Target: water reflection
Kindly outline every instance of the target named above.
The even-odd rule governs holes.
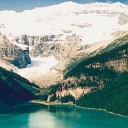
[[[117,116],[101,111],[84,109],[72,108],[56,107],[52,106],[38,105],[34,105],[30,106],[25,106],[22,108],[18,110],[18,113],[8,114],[0,114],[0,128],[115,128],[127,128],[128,124],[128,118],[125,118]]]

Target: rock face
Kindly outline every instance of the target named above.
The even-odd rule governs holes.
[[[0,36],[0,59],[8,61],[13,64],[19,68],[24,68],[28,65],[26,64],[30,64],[31,62],[31,60],[29,56],[29,48],[25,47],[27,48],[23,49],[15,43],[16,44],[11,43],[5,36],[1,35]],[[26,42],[25,42],[26,44],[28,43]]]
[[[56,88],[53,88],[57,91],[53,91],[54,97],[54,101],[57,100],[61,101],[61,99],[65,98],[65,99],[73,97],[77,100],[84,95],[85,95],[91,92],[95,92],[104,88],[112,82],[114,82],[114,80],[119,78],[121,74],[126,73],[128,73],[128,35],[126,35],[112,42],[110,45],[103,49],[98,52],[100,53],[93,56],[87,58],[83,58],[82,60],[77,61],[77,63],[75,64],[73,64],[69,67],[67,69],[62,80],[56,84]],[[123,78],[122,76],[122,80],[123,82]],[[51,92],[50,95],[52,95]]]
[[[13,59],[15,60],[10,61],[10,62],[19,68],[24,68],[29,64],[31,64],[31,57],[30,59],[28,50],[24,50],[24,51],[20,49],[17,51],[16,51],[18,54],[18,56]]]
[[[60,98],[59,99],[62,97],[69,96],[67,95],[72,95],[76,100],[80,98],[82,96],[90,92],[91,89],[90,88],[86,88],[76,87],[78,88],[75,88],[71,89],[73,88],[67,89],[65,89],[60,92],[61,91],[56,91],[56,98]]]
[[[67,59],[76,57],[76,55],[79,51],[84,50],[89,47],[91,46],[87,45],[81,45],[82,40],[81,40],[80,36],[79,36],[75,34],[71,34],[73,35],[63,37],[63,35],[59,34],[61,35],[49,35],[35,36],[31,36],[23,35],[18,37],[14,37],[16,38],[12,40],[18,43],[18,44],[22,44],[29,45],[30,49],[29,52],[32,57],[38,57],[36,56],[47,57],[53,55],[56,59],[60,60],[63,59]]]
[[[127,24],[128,22],[128,15],[124,13],[120,13],[118,20],[118,23],[121,25]]]
[[[30,51],[30,55],[33,57],[41,56],[42,57],[47,57],[53,55],[54,55],[55,58],[59,60],[64,59],[72,58],[76,56],[77,53],[81,50],[83,50],[89,47],[89,45],[81,45],[82,40],[80,38],[78,35],[73,34],[70,36],[65,37],[65,38],[63,41],[61,38],[62,35],[57,35],[41,36],[28,36],[29,46],[31,47]]]

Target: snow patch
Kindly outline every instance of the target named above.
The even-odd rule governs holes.
[[[18,69],[18,74],[28,79],[29,79],[43,75],[47,74],[50,70],[50,69],[56,65],[59,61],[58,61],[53,57],[55,56],[49,56],[51,57],[40,58],[42,57],[31,58],[32,62],[32,63],[27,66],[26,68],[22,69]]]
[[[101,3],[83,4],[79,4],[69,1],[71,2],[67,2],[60,4],[56,5],[47,7],[36,8],[32,10],[27,10],[23,12],[19,13],[17,13],[13,11],[1,11],[0,14],[0,24],[5,27],[0,27],[0,31],[7,36],[10,32],[13,35],[18,35],[16,34],[23,35],[25,34],[28,35],[36,36],[41,35],[52,35],[50,34],[57,35],[63,34],[67,35],[68,34],[61,30],[68,30],[72,32],[72,34],[75,34],[81,36],[83,41],[82,43],[85,44],[91,44],[95,42],[99,42],[99,41],[111,39],[111,33],[128,28],[128,24],[124,25],[119,25],[118,22],[118,16],[120,12],[122,12],[128,14],[128,5],[126,5],[116,2],[118,3]],[[90,24],[90,26],[88,27],[83,27],[82,28],[83,24]],[[82,27],[73,26],[71,25],[73,24],[77,24]]]

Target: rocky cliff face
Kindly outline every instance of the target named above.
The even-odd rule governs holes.
[[[78,35],[73,34],[73,35],[65,37],[65,39],[63,40],[61,39],[61,35],[57,35],[41,36],[32,36],[34,37],[28,36],[29,46],[31,46],[30,53],[31,56],[36,57],[36,56],[47,57],[53,55],[54,55],[55,58],[59,60],[63,59],[67,59],[76,57],[76,56],[79,52],[80,51],[84,50],[90,46],[88,45],[81,45],[82,40],[80,38]]]
[[[120,13],[118,20],[118,23],[121,25],[127,24],[128,22],[128,15],[125,13]]]
[[[128,35],[127,35],[123,37],[117,40],[116,40],[109,45],[108,44],[107,48],[101,50],[100,54],[98,54],[92,57],[85,58],[75,63],[77,64],[73,64],[69,67],[75,67],[73,68],[67,68],[67,70],[64,75],[64,79],[61,80],[57,85],[56,93],[51,93],[55,95],[49,98],[53,98],[54,96],[54,100],[58,99],[60,100],[64,97],[72,98],[70,96],[74,97],[76,100],[83,96],[83,95],[100,90],[102,90],[111,80],[113,83],[113,80],[121,76],[119,75],[122,74],[126,72],[128,72]],[[49,99],[48,99],[49,101],[51,100]]]
[[[81,51],[86,49],[91,46],[87,45],[81,45],[82,40],[81,40],[80,36],[76,35],[77,34],[72,34],[72,35],[64,37],[62,36],[64,35],[51,35],[35,36],[31,36],[23,35],[19,37],[15,37],[14,41],[15,41],[20,44],[29,44],[30,50],[30,55],[33,57],[41,56],[42,57],[47,57],[53,55],[54,55],[55,58],[59,60],[64,59],[72,58],[76,57],[80,50]],[[63,37],[64,39],[61,38]]]
[[[11,42],[4,36],[0,34],[0,59],[8,61],[13,64],[19,68],[24,68],[28,65],[26,64],[30,64],[31,62],[31,60],[29,56],[29,48],[25,47],[27,48],[23,49],[19,46],[18,47],[17,43],[14,44]]]

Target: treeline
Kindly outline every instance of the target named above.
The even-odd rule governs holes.
[[[105,109],[108,111],[123,115],[128,116],[128,73],[125,72],[125,73],[120,74],[115,80],[111,80],[103,89],[93,92],[89,93],[90,94],[85,95],[78,100],[76,101],[76,105],[84,107],[92,108],[96,108]]]
[[[4,101],[6,103],[10,105],[12,105],[23,102],[24,101],[33,100],[31,99],[36,99],[36,94],[40,93],[40,90],[38,86],[29,82],[29,81],[22,77],[12,72],[10,72],[0,67],[0,99]]]
[[[78,80],[76,86],[87,87],[85,86],[97,88],[95,89],[97,90],[92,90],[92,92],[84,95],[80,99],[75,102],[77,106],[92,108],[106,109],[108,111],[114,112],[114,113],[123,115],[128,116],[128,72],[120,72],[115,70],[113,66],[109,65],[106,65],[106,62],[110,62],[110,61],[114,62],[116,60],[125,60],[126,65],[124,66],[128,66],[128,42],[127,44],[125,39],[125,44],[123,44],[113,48],[109,46],[110,50],[106,51],[89,58],[82,59],[82,60],[77,62],[73,68],[69,68],[72,69],[68,71],[65,75],[65,79],[72,77],[77,78],[78,78]],[[81,79],[83,78],[80,76],[85,76],[85,79]],[[102,86],[101,88],[99,87]]]
[[[93,87],[98,87],[100,84],[101,81],[103,85],[104,85],[110,81],[112,79],[116,78],[117,76],[116,70],[115,72],[113,69],[109,69],[109,68],[105,66],[106,67],[96,68],[92,67],[88,68],[84,68],[86,69],[79,71],[86,76],[86,79],[85,80],[81,79],[83,80],[79,79],[78,83],[77,81],[77,86],[86,87],[84,86]],[[80,77],[79,75],[78,78]]]
[[[75,102],[75,98],[71,95],[70,94],[63,97],[60,98],[60,102],[65,103],[69,102],[73,102],[74,103]]]
[[[86,72],[87,68],[86,70],[86,66],[94,63],[104,63],[112,60],[116,60],[124,58],[127,60],[128,58],[128,42],[127,44],[123,44],[123,45],[117,48],[112,49],[111,51],[99,54],[93,57],[91,57],[87,59],[80,61],[77,65],[76,64],[74,68],[71,69],[73,70],[67,71],[67,73],[65,75],[65,79],[69,77],[74,76],[80,77],[80,75],[84,72],[82,71]]]

